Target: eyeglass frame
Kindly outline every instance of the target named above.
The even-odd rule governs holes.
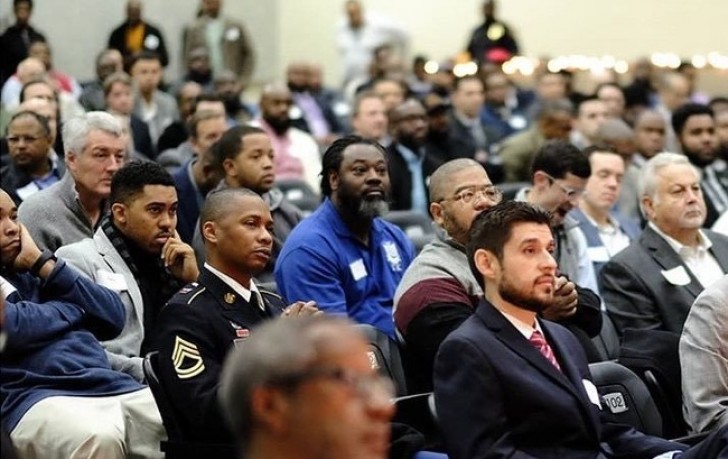
[[[550,183],[555,185],[560,188],[562,192],[566,195],[569,200],[578,199],[584,194],[585,190],[584,189],[578,190],[580,189],[575,189],[569,188],[561,184],[556,181],[557,179],[552,176],[544,171],[539,171],[546,176]]]
[[[332,380],[340,383],[351,389],[357,396],[366,401],[371,401],[375,395],[377,389],[384,392],[388,399],[393,399],[396,394],[396,389],[394,383],[391,378],[378,373],[356,375],[346,369],[339,367],[319,367],[292,374],[272,379],[268,384],[293,388],[310,380],[319,378]]]
[[[478,195],[486,199],[495,204],[499,203],[503,198],[503,192],[493,184],[480,186],[476,185],[462,189],[453,196],[440,199],[438,202],[450,201],[455,202],[461,201],[465,204],[469,204],[476,201],[472,200]],[[473,197],[471,198],[465,198],[463,194],[468,191],[473,191]],[[495,194],[493,198],[489,197],[486,193],[491,189]],[[480,188],[477,192],[473,190]]]

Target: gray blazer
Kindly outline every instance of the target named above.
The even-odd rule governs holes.
[[[125,324],[121,334],[113,340],[106,341],[101,343],[107,352],[112,368],[129,374],[140,382],[144,380],[142,365],[143,358],[140,354],[142,341],[144,337],[143,314],[143,299],[139,288],[133,275],[106,235],[99,228],[94,235],[93,239],[88,238],[58,249],[55,255],[65,260],[97,283],[117,292],[125,306],[126,318]]]
[[[685,417],[693,433],[715,430],[728,424],[728,343],[725,326],[728,322],[728,275],[726,275],[702,292],[693,305],[685,323],[679,346],[682,378],[682,388]]]
[[[691,307],[697,296],[703,291],[703,287],[679,256],[666,241],[648,225],[639,238],[605,264],[599,276],[601,294],[608,311],[620,334],[627,328],[640,329],[658,329],[670,331],[680,334]],[[728,272],[728,237],[703,229],[704,234],[712,241],[711,252],[718,262],[724,273]],[[690,279],[686,285],[679,285],[669,281],[663,272],[682,267]]]

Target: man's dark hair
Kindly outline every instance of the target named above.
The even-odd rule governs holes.
[[[603,82],[605,83],[600,83],[596,88],[594,92],[594,94],[598,96],[600,90],[605,87],[613,87],[617,89],[624,95],[624,91],[620,85],[618,83],[614,82]]]
[[[485,86],[482,78],[476,74],[470,74],[472,75],[467,75],[460,77],[455,78],[453,82],[453,92],[457,91],[462,83],[466,81],[479,81],[484,88]]]
[[[343,158],[343,152],[351,145],[361,144],[373,146],[379,150],[384,156],[386,161],[386,153],[382,146],[375,141],[371,141],[355,135],[350,135],[339,139],[329,146],[325,152],[322,159],[322,166],[320,188],[323,196],[329,197],[332,192],[329,180],[329,172],[339,172]]]
[[[537,153],[533,160],[531,167],[531,178],[538,171],[544,172],[556,179],[563,179],[569,173],[581,178],[588,178],[591,174],[591,169],[589,161],[586,155],[574,145],[567,141],[563,140],[552,140],[546,142]]]
[[[728,97],[722,96],[718,96],[714,97],[709,101],[708,106],[715,111],[715,105],[724,104],[728,104]]]
[[[128,204],[135,196],[143,192],[145,186],[150,185],[160,185],[164,186],[175,187],[175,183],[172,177],[163,166],[155,162],[147,161],[131,161],[117,171],[112,178],[110,195],[109,200],[110,204],[119,203]]]
[[[229,214],[237,204],[232,200],[236,197],[245,197],[247,196],[260,198],[260,195],[247,188],[237,187],[224,188],[210,192],[207,196],[200,212],[199,223],[199,230],[203,241],[205,241],[204,235],[202,229],[205,223],[209,221],[217,222],[225,215]]]
[[[133,68],[136,63],[142,60],[154,60],[158,61],[161,66],[161,58],[159,54],[153,51],[143,50],[138,52],[133,55],[129,67],[129,69]]]
[[[203,101],[208,102],[219,102],[224,104],[224,99],[219,95],[211,93],[200,93],[195,99],[194,103],[192,107],[192,115],[196,112],[198,104]]]
[[[714,119],[714,112],[709,106],[695,103],[687,103],[677,108],[672,114],[671,123],[676,136],[679,138],[685,125],[690,117],[702,115],[707,115]]]
[[[538,207],[525,202],[517,201],[504,201],[477,215],[469,232],[468,243],[466,249],[469,266],[475,278],[484,289],[482,277],[475,265],[474,255],[477,250],[483,249],[494,253],[499,261],[503,261],[503,248],[510,238],[512,233],[512,228],[519,223],[535,223],[549,226],[551,221],[550,213]]]
[[[244,125],[229,128],[216,143],[212,146],[212,150],[214,158],[214,166],[223,171],[223,163],[225,159],[234,159],[240,152],[243,148],[244,144],[244,137],[252,134],[265,133],[262,129],[254,126]]]
[[[583,155],[589,158],[596,153],[607,153],[619,155],[619,154],[612,146],[601,143],[599,144],[591,145],[587,147],[582,151]]]
[[[58,96],[57,91],[53,87],[49,80],[41,77],[42,78],[36,78],[32,79],[24,84],[21,89],[19,100],[20,103],[23,103],[26,99],[25,93],[27,88],[33,86],[37,84],[44,84],[49,87],[50,87],[57,101]]]
[[[198,134],[198,127],[201,122],[213,119],[220,119],[225,120],[225,115],[221,113],[215,111],[209,110],[203,110],[199,112],[195,111],[186,124],[186,128],[188,133],[191,138],[197,138]]]
[[[49,119],[45,116],[39,114],[35,112],[28,110],[23,110],[13,115],[10,120],[6,128],[6,135],[8,134],[10,129],[10,125],[17,119],[25,117],[30,117],[36,120],[40,126],[42,135],[46,137],[50,136],[50,128]]]
[[[33,9],[33,0],[14,0],[13,2],[13,6],[15,7],[22,3],[26,3],[29,4],[30,9]]]
[[[104,97],[108,97],[109,94],[116,83],[120,83],[130,88],[134,85],[131,78],[126,72],[122,71],[118,71],[110,74],[104,80],[102,86]]]

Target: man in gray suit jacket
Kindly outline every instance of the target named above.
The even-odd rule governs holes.
[[[113,368],[127,373],[143,382],[142,357],[152,346],[153,340],[148,331],[153,330],[159,311],[169,298],[185,284],[195,281],[199,273],[192,248],[181,241],[176,231],[178,199],[173,179],[160,164],[149,162],[131,162],[117,172],[111,183],[111,212],[103,218],[92,239],[87,239],[59,248],[57,254],[99,284],[117,292],[121,298],[126,310],[126,320],[123,331],[115,339],[103,342]]]
[[[728,270],[728,237],[702,228],[706,215],[706,207],[700,184],[700,175],[683,154],[660,153],[648,161],[642,169],[639,194],[642,209],[648,220],[648,225],[637,240],[610,260],[600,272],[600,289],[607,308],[620,334],[626,329],[659,329],[680,333],[691,306],[702,290],[722,277]]]

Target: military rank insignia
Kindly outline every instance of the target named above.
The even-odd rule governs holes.
[[[188,379],[196,376],[202,373],[205,369],[204,362],[196,345],[177,336],[176,337],[172,357],[174,368],[177,375],[180,379]]]
[[[234,303],[236,298],[234,294],[228,292],[228,293],[225,294],[223,299],[227,304],[231,304]]]

